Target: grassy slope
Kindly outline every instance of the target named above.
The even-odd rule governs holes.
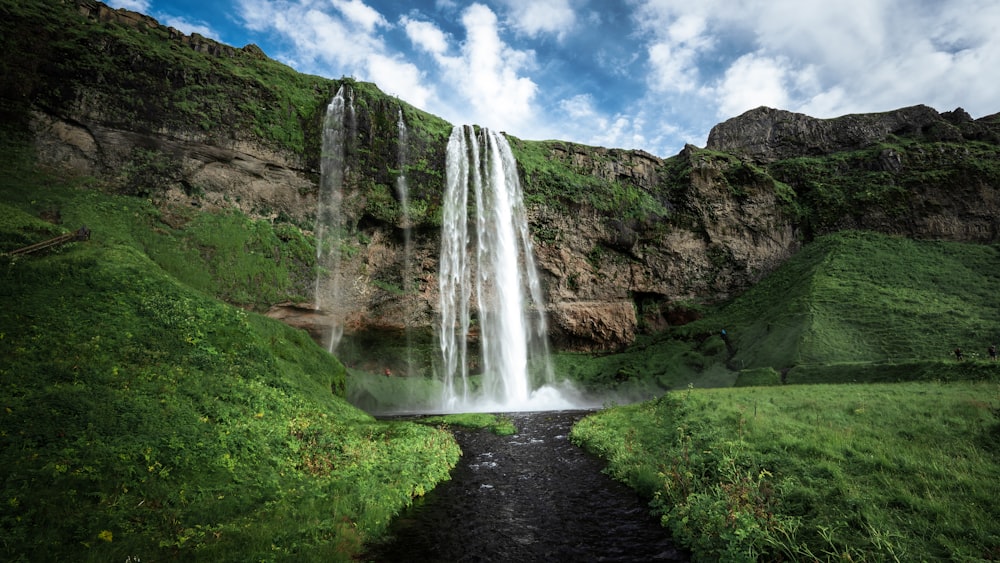
[[[172,230],[147,202],[67,185],[67,181],[35,172],[22,146],[5,146],[0,199],[0,249],[9,250],[87,225],[94,231],[90,242],[73,243],[41,255],[0,259],[2,310],[0,314],[0,468],[4,466],[0,508],[3,559],[144,560],[203,557],[210,560],[346,560],[361,549],[362,542],[380,533],[393,514],[446,476],[460,454],[452,438],[444,431],[412,424],[379,422],[343,401],[344,368],[299,331],[217,300],[212,293],[231,298],[235,289],[268,284],[291,264],[272,254],[249,261],[232,253],[258,246],[289,255],[303,241],[276,235],[268,225],[236,216],[194,216],[184,229]],[[61,227],[39,220],[39,213],[60,213]],[[227,280],[225,273],[248,275],[250,280]],[[226,227],[198,230],[199,223]],[[217,248],[227,257],[211,259]]]
[[[611,409],[587,419],[574,429],[574,440],[610,460],[609,471],[651,498],[676,538],[691,547],[698,558],[733,560],[813,559],[892,560],[997,558],[1000,530],[995,500],[1000,492],[995,477],[1000,467],[1000,365],[985,359],[985,348],[997,339],[1000,311],[993,297],[1000,291],[995,246],[907,240],[868,233],[846,232],[821,238],[747,293],[696,321],[645,341],[625,354],[597,359],[591,378],[639,377],[644,369],[654,370],[662,384],[712,387],[728,376],[736,385],[757,383],[771,387],[678,390],[652,402]],[[779,371],[786,368],[786,383],[840,383],[844,385],[780,385]],[[951,354],[955,345],[965,348],[967,361],[958,363]],[[734,352],[731,357],[719,333],[726,327]],[[569,366],[584,370],[575,357],[562,358]]]
[[[808,383],[864,381],[892,381],[935,378],[939,361],[951,359],[954,347],[961,347],[969,359],[985,358],[987,346],[1000,340],[1000,310],[993,297],[1000,293],[1000,277],[995,267],[1000,251],[997,246],[914,240],[862,232],[842,232],[820,238],[738,298],[715,309],[705,310],[701,319],[654,336],[641,337],[626,353],[597,358],[565,353],[556,358],[561,369],[594,387],[640,387],[654,383],[660,388],[719,387],[754,381],[780,383],[778,373],[786,370],[786,383]],[[721,330],[726,329],[731,351],[722,339]]]
[[[888,362],[947,358],[956,345],[982,353],[1000,334],[1000,311],[992,299],[1000,289],[1000,276],[994,268],[1000,253],[996,246],[910,240],[869,233],[843,232],[821,239],[796,258],[792,264],[726,308],[712,322],[741,328],[730,334],[738,351],[734,358],[740,366],[780,368],[844,362]],[[706,328],[702,322],[696,328]]]
[[[995,502],[1000,492],[996,476],[1000,470],[1000,386],[993,382],[913,383],[857,385],[823,385],[699,390],[669,394],[658,400],[604,411],[585,419],[573,429],[572,439],[609,460],[609,472],[654,499],[652,504],[676,539],[690,547],[698,560],[851,560],[855,561],[974,560],[1000,557],[1000,512]]]

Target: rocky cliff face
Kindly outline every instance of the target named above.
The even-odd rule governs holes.
[[[164,204],[193,205],[207,210],[237,208],[245,213],[271,219],[282,217],[304,222],[310,218],[316,203],[315,174],[302,167],[302,159],[276,152],[258,143],[234,140],[225,143],[175,131],[139,132],[112,127],[78,114],[70,117],[35,111],[30,119],[39,158],[45,165],[54,166],[72,174],[103,178],[123,191],[134,191],[139,196],[153,189]]]
[[[920,105],[891,112],[824,120],[762,107],[714,127],[705,150],[690,146],[667,160],[646,153],[554,142],[538,143],[513,139],[527,199],[537,262],[543,274],[552,342],[560,349],[613,350],[631,343],[638,332],[658,330],[693,318],[684,302],[720,300],[742,291],[776,268],[813,236],[836,229],[863,228],[912,236],[996,242],[1000,212],[1000,127],[994,117],[975,120],[960,110],[942,114]],[[347,83],[355,94],[355,123],[348,145],[345,212],[351,236],[340,287],[347,288],[347,335],[400,334],[407,328],[430,335],[438,313],[438,262],[445,145],[451,125],[380,93],[373,85],[305,77],[264,58],[256,47],[237,49],[165,28],[145,16],[109,8],[91,0],[76,0],[76,22],[117,22],[105,32],[74,31],[34,48],[46,18],[44,6],[15,13],[3,28],[5,53],[38,51],[37,59],[8,64],[17,80],[0,86],[4,114],[26,121],[44,164],[101,178],[115,189],[174,205],[239,209],[248,214],[310,229],[316,213],[320,130],[325,106],[338,86]],[[319,334],[325,320],[300,303],[274,306],[270,314]],[[405,152],[411,207],[405,215],[394,188],[401,151]],[[168,49],[139,51],[131,44],[139,37]],[[399,144],[398,116],[402,115],[409,130],[406,146]],[[408,256],[404,243],[408,232],[413,245]]]
[[[726,152],[763,163],[804,156],[828,155],[834,153],[865,148],[893,137],[939,141],[981,140],[996,143],[1000,140],[996,128],[990,125],[991,116],[977,122],[961,108],[941,114],[928,106],[919,105],[882,113],[847,115],[831,119],[820,119],[797,113],[764,107],[757,108],[713,127],[709,135],[706,148]]]
[[[1000,120],[996,114],[975,120],[961,108],[943,114],[923,105],[883,113],[851,115],[830,119],[818,119],[795,113],[767,108],[757,108],[712,128],[707,149],[724,151],[758,165],[776,179],[793,187],[798,201],[810,210],[801,225],[808,237],[841,229],[864,229],[911,237],[982,242],[996,241],[1000,227],[997,203],[1000,169],[998,163],[1000,140]]]

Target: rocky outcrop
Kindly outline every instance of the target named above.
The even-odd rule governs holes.
[[[92,122],[73,121],[40,112],[33,112],[31,124],[40,161],[73,174],[102,178],[119,191],[143,196],[154,190],[161,201],[210,209],[237,208],[249,215],[272,219],[280,217],[303,223],[313,217],[316,200],[315,176],[302,169],[301,159],[289,159],[286,154],[269,150],[265,145],[234,140],[224,145],[209,139],[163,131],[152,133],[123,130]]]
[[[562,161],[575,170],[612,182],[621,182],[631,184],[647,190],[654,190],[660,181],[663,160],[645,151],[636,150],[609,149],[602,147],[591,147],[570,143],[559,143],[552,146],[550,159]]]
[[[280,321],[290,326],[307,331],[313,339],[319,343],[329,342],[331,327],[335,319],[325,311],[319,310],[311,303],[302,303],[284,302],[271,306],[264,315]]]
[[[968,113],[960,108],[944,114],[924,105],[919,105],[881,113],[847,115],[830,119],[820,119],[797,113],[765,107],[757,108],[712,127],[705,148],[726,152],[763,163],[800,156],[824,155],[866,147],[895,136],[940,141],[959,141],[965,138],[979,138],[990,135],[989,129],[977,126]]]
[[[125,9],[114,9],[100,2],[93,0],[76,0],[77,9],[80,14],[91,19],[106,23],[114,23],[140,29],[159,29],[163,27],[156,19],[146,15]],[[240,49],[220,43],[196,33],[188,35],[170,26],[167,30],[169,39],[180,43],[198,52],[218,56],[234,57],[240,50],[250,53],[257,58],[265,58],[263,52],[255,45],[251,44]]]

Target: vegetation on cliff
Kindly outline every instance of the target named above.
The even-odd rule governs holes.
[[[28,147],[7,142],[0,172],[0,249],[8,252],[86,224],[92,234],[88,241],[70,243],[41,254],[0,258],[0,359],[0,465],[4,468],[0,486],[0,552],[5,560],[149,560],[170,558],[224,560],[350,560],[367,540],[380,535],[394,514],[447,476],[460,454],[452,437],[442,430],[405,422],[380,422],[345,402],[345,368],[303,332],[220,301],[214,295],[254,304],[262,292],[296,290],[281,280],[286,254],[294,257],[305,241],[236,214],[189,216],[186,228],[173,229],[148,201],[102,193],[93,180],[70,180],[35,171]]]
[[[236,49],[202,38],[204,49],[196,50],[185,36],[144,17],[127,17],[97,2],[62,2],[58,4],[36,1],[4,2],[0,9],[4,20],[2,37],[4,82],[0,89],[0,100],[24,105],[6,110],[38,109],[57,115],[82,113],[101,123],[134,131],[170,130],[180,134],[204,135],[221,140],[259,140],[289,153],[318,155],[323,112],[334,83],[331,79],[302,74],[266,57],[255,47]]]
[[[599,356],[563,353],[557,358],[564,370],[595,388],[628,387],[633,380],[641,387],[655,381],[660,388],[713,387],[745,384],[767,373],[774,375],[756,383],[824,383],[870,381],[899,381],[942,378],[941,361],[952,358],[955,347],[964,348],[966,357],[983,358],[988,347],[1000,340],[1000,310],[993,299],[1000,291],[1000,277],[994,272],[1000,249],[997,245],[914,240],[868,232],[846,231],[825,236],[805,248],[776,271],[734,300],[714,306],[698,306],[697,319],[652,335],[641,336],[634,345],[618,354]]]

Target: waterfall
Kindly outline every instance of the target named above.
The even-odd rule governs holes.
[[[504,136],[486,129],[475,130],[469,126],[458,126],[453,129],[447,148],[447,181],[443,212],[439,287],[441,319],[439,333],[444,389],[442,408],[447,411],[464,410],[521,410],[552,408],[552,401],[541,405],[540,400],[553,398],[547,386],[554,382],[548,358],[543,296],[535,265],[515,159]],[[470,337],[478,337],[481,381],[476,387],[470,378],[469,362],[475,359],[468,346]],[[475,205],[474,231],[470,233],[468,212],[470,191]],[[478,314],[474,331],[472,320],[473,304]]]
[[[327,348],[330,353],[334,352],[343,334],[344,316],[341,291],[341,243],[345,229],[341,209],[348,137],[353,134],[354,111],[352,91],[341,86],[327,107],[323,130],[321,161],[321,175],[315,232],[317,269],[314,293],[315,308],[326,313],[330,320]]]
[[[399,172],[396,182],[397,193],[402,210],[401,224],[403,229],[404,243],[404,266],[402,274],[402,286],[407,303],[413,294],[413,251],[408,188],[405,170],[407,158],[408,132],[401,107],[398,111],[397,127],[398,131],[397,150],[397,161]],[[413,369],[412,346],[412,337],[409,318],[411,311],[407,311],[407,315],[403,319],[407,344],[406,348],[407,352],[405,375],[410,375]]]

